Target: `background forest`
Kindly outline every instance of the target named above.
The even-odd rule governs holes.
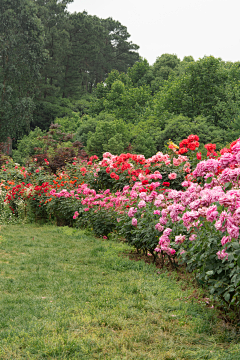
[[[13,138],[13,157],[16,162],[23,163],[30,157],[40,153],[44,154],[65,148],[77,147],[82,150],[77,154],[82,157],[95,154],[101,157],[104,152],[109,151],[115,154],[126,152],[140,153],[148,157],[163,149],[166,142],[170,139],[177,142],[191,134],[198,134],[201,143],[215,143],[218,149],[240,136],[240,62],[225,62],[220,59],[209,56],[195,61],[190,55],[181,60],[175,54],[161,54],[152,66],[138,55],[139,46],[129,41],[130,35],[121,23],[111,18],[103,19],[83,13],[70,13],[65,9],[72,0],[1,0],[0,7],[0,140],[5,141],[8,136]]]

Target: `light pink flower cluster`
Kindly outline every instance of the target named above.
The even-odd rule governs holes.
[[[184,242],[186,238],[186,236],[181,234],[177,236],[176,235],[175,240],[176,244],[180,244]]]
[[[227,261],[228,259],[228,254],[225,249],[222,250],[217,252],[218,259],[221,260],[225,259],[225,257]]]
[[[215,159],[207,159],[209,160],[205,160],[198,163],[196,168],[192,173],[194,177],[202,177],[208,173],[210,172],[217,173],[219,166],[219,161]]]
[[[131,217],[135,217],[133,216],[137,213],[137,209],[133,207],[131,207],[128,212],[128,216]]]
[[[167,228],[163,231],[163,235],[159,238],[159,243],[157,247],[155,249],[156,252],[160,252],[163,251],[167,253],[169,255],[173,255],[177,252],[172,248],[170,247],[170,243],[171,241],[169,237],[173,229]]]
[[[132,220],[132,224],[133,226],[137,226],[138,221],[136,220],[138,219],[134,218]]]
[[[170,173],[168,176],[169,179],[172,180],[173,180],[177,178],[177,174],[175,173]]]

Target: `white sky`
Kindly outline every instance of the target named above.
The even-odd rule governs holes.
[[[147,59],[151,66],[155,62],[156,58],[164,53],[176,54],[181,60],[185,56],[192,55],[195,60],[201,58],[205,55],[211,55],[222,58],[225,61],[240,61],[240,22],[239,18],[240,10],[240,0],[234,0],[133,0],[73,0],[75,1],[67,7],[69,12],[81,12],[85,10],[91,15],[96,15],[101,18],[106,18],[111,17],[127,27],[128,31],[131,36],[130,40],[134,43],[140,46],[139,52],[142,57]]]

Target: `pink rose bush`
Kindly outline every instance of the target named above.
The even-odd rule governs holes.
[[[152,254],[154,259],[160,256],[163,262],[165,258],[173,262],[186,263],[188,271],[195,271],[200,281],[210,288],[211,292],[218,295],[231,304],[236,304],[239,300],[238,294],[240,283],[239,257],[240,251],[239,245],[240,203],[240,194],[239,185],[240,165],[237,151],[240,147],[240,139],[233,148],[232,153],[225,153],[218,158],[211,158],[199,162],[188,179],[182,182],[182,189],[170,189],[162,188],[159,180],[164,178],[160,172],[156,178],[142,174],[132,187],[125,187],[120,191],[111,194],[104,206],[110,206],[118,215],[118,223],[117,228],[120,234],[124,236],[129,244],[146,253]],[[167,175],[170,180],[176,176],[171,172]]]

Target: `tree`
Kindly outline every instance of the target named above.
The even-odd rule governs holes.
[[[174,54],[169,54],[165,53],[167,54],[163,54],[159,57],[157,59],[153,66],[153,72],[155,77],[164,80],[168,80],[168,79],[170,75],[173,71],[180,63],[180,59]]]
[[[140,58],[133,66],[128,68],[128,72],[127,73],[133,84],[133,86],[151,85],[151,83],[154,79],[153,69],[152,68],[149,64],[147,60],[145,59]]]
[[[142,116],[145,110],[144,110],[148,102],[152,101],[151,91],[150,87],[145,85],[137,87],[138,86],[134,87],[131,80],[128,75],[123,73],[121,75],[117,70],[113,70],[109,75],[104,83],[98,84],[95,92],[94,93],[97,98],[92,104],[90,108],[91,113],[95,115],[103,111],[104,112],[110,113],[118,119],[122,119],[127,123],[132,122],[130,123],[138,122],[140,117]]]
[[[36,80],[40,74],[40,70],[46,56],[46,52],[44,48],[44,31],[40,20],[37,16],[37,8],[35,3],[31,0],[1,0],[0,5],[0,140],[3,141],[8,136],[12,137],[17,136],[23,133],[24,129],[28,128],[31,120],[34,106],[33,100],[36,87]]]
[[[157,149],[153,137],[148,133],[144,132],[140,132],[133,141],[131,145],[132,145],[134,154],[135,153],[142,154],[146,157],[144,158],[148,158],[156,154]]]
[[[69,41],[69,35],[66,28],[67,26],[68,14],[66,11],[66,5],[74,0],[35,0],[38,9],[37,14],[43,25],[45,34],[44,45],[48,52],[48,59],[41,71],[41,80],[38,85],[39,90],[38,97],[39,101],[41,98],[45,99],[48,97],[52,98],[61,95],[61,86],[64,70],[64,60],[70,46]]]
[[[104,54],[104,59],[107,65],[105,72],[105,77],[111,70],[116,69],[120,72],[127,72],[127,69],[132,66],[139,59],[139,55],[137,52],[139,46],[129,41],[130,35],[127,31],[127,28],[118,21],[113,20],[111,17],[107,19],[101,19],[102,24],[106,30],[106,35],[104,43],[106,44],[102,50]],[[105,80],[101,79],[100,81]],[[104,64],[101,65],[104,66]]]
[[[128,147],[129,143],[130,135],[129,128],[123,121],[116,120],[112,121],[99,121],[97,124],[95,133],[89,132],[88,137],[86,150],[89,155],[94,155],[95,153],[98,157],[102,157],[103,152],[110,151],[115,155],[119,155],[124,152],[124,150]]]
[[[164,86],[155,98],[155,115],[157,116],[165,110],[174,114],[181,114],[192,119],[200,115],[208,118],[211,124],[227,129],[238,111],[240,105],[239,98],[239,79],[234,80],[230,69],[225,67],[223,62],[219,59],[209,56],[198,60],[197,62],[190,61],[184,73],[179,77],[175,77],[165,82]]]
[[[128,40],[130,36],[124,26],[110,18],[108,19],[101,19],[96,16],[89,15],[85,12],[69,14],[66,10],[66,4],[73,0],[57,1],[59,0],[36,0],[38,8],[38,15],[44,25],[45,37],[45,46],[49,54],[48,60],[41,71],[41,79],[38,83],[38,93],[36,99],[36,109],[32,126],[39,126],[46,129],[53,120],[53,112],[55,116],[60,98],[71,99],[75,101],[81,97],[92,92],[99,82],[104,81],[111,70],[116,69],[120,71],[127,71],[128,66],[132,66],[139,57],[137,52],[138,46],[132,43]],[[54,103],[54,111],[52,111],[53,105]],[[56,116],[60,116],[60,112]]]

